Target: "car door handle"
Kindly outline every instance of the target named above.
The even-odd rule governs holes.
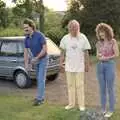
[[[9,62],[17,62],[17,60],[12,60]]]

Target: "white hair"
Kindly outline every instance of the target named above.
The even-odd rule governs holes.
[[[76,20],[72,20],[70,21],[69,21],[68,25],[68,29],[72,27],[70,26],[75,26],[80,27],[80,25],[78,21]]]

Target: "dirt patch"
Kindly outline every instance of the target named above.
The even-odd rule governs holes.
[[[46,83],[46,101],[50,103],[65,105],[66,105],[68,100],[67,99],[67,89],[66,85],[65,74],[61,73],[60,73],[59,77],[54,81],[50,81]],[[87,74],[86,72],[85,83],[85,102],[87,106],[99,106],[99,96],[98,81],[96,79],[96,71],[95,64],[92,64],[89,72]],[[35,97],[36,93],[36,85],[33,85],[32,88],[26,89],[21,89],[17,88],[15,84],[14,85],[12,81],[4,80],[0,80],[0,95],[16,95],[20,96],[31,97],[31,99]],[[117,93],[119,92],[120,92],[120,81],[118,81],[119,77],[119,74],[116,75],[116,79]],[[117,105],[119,100],[120,102],[120,97],[118,97],[118,93],[117,96]],[[117,64],[118,66],[120,63],[118,59]],[[117,74],[119,71],[117,69]]]

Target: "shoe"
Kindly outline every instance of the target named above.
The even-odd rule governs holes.
[[[102,108],[101,112],[104,116],[107,112],[105,108],[105,110],[103,109]]]
[[[33,104],[33,106],[37,106],[43,104],[44,100],[45,99],[39,100],[35,98]]]
[[[73,108],[75,107],[72,105],[68,105],[64,108],[67,110],[69,110]]]
[[[107,112],[106,111],[102,111],[103,115],[104,115],[104,117]]]
[[[113,115],[113,112],[107,112],[104,116],[104,117],[109,118]]]
[[[80,107],[79,110],[83,112],[84,110],[85,112],[85,107]]]

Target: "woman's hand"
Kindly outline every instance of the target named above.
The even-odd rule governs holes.
[[[109,58],[104,56],[103,56],[102,56],[98,58],[100,59],[98,60],[105,61],[109,60]]]

